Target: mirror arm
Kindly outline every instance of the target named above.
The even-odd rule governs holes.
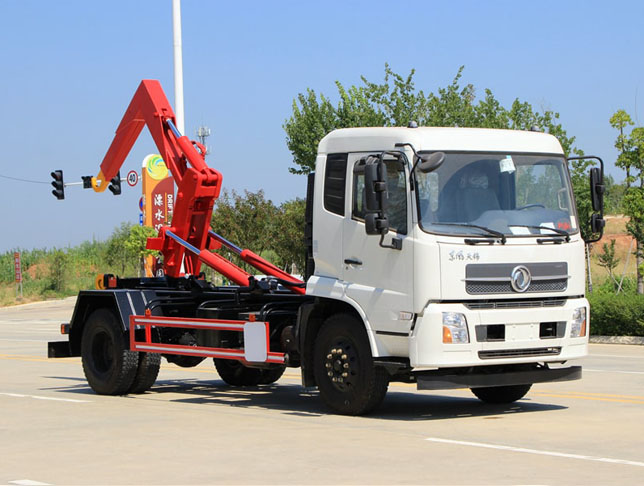
[[[383,248],[387,248],[397,250],[402,250],[402,239],[397,237],[393,237],[391,243],[392,244],[387,245],[383,243],[384,241],[385,235],[383,232],[380,239],[379,246]]]
[[[415,176],[415,170],[417,166],[421,159],[418,157],[417,152],[414,146],[410,143],[405,142],[405,143],[400,142],[395,144],[395,147],[400,148],[407,146],[410,147],[416,159],[411,169],[409,177],[410,190],[413,191],[415,190],[414,178]]]

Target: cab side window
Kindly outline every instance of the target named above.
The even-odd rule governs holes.
[[[327,157],[324,184],[324,206],[326,210],[337,215],[344,216],[346,172],[347,166],[347,158],[348,154],[329,154]]]

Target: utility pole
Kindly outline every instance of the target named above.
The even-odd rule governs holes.
[[[185,135],[184,114],[183,83],[182,45],[181,20],[181,7],[180,0],[173,0],[172,4],[173,20],[173,36],[174,58],[174,77],[175,99],[175,105],[176,127],[182,135]]]

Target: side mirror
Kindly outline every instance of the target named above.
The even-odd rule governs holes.
[[[602,172],[600,168],[595,167],[590,169],[590,190],[591,194],[592,206],[593,210],[596,211],[603,212],[603,196],[605,191],[605,187],[603,183],[603,176]]]
[[[377,213],[367,213],[365,216],[365,230],[368,235],[382,235],[386,234],[389,228],[388,218]]]
[[[599,214],[592,214],[591,219],[591,232],[595,234],[602,234],[605,226],[605,221],[601,215]]]
[[[436,152],[428,153],[420,152],[416,154],[414,164],[423,173],[428,173],[432,172],[440,167],[443,163],[445,159],[445,152]]]
[[[384,159],[386,155],[401,163],[401,157],[405,157],[399,152],[383,152],[377,156],[369,156],[361,160],[353,172],[356,176],[364,173],[364,186],[365,232],[369,235],[381,235],[379,246],[383,248],[388,248],[398,250],[402,250],[403,239],[394,237],[388,245],[383,243],[385,236],[389,230],[389,222],[386,211],[388,207],[388,191],[387,170]]]
[[[590,224],[590,230],[592,235],[585,240],[587,244],[596,242],[602,239],[605,222],[603,215],[603,197],[605,190],[603,178],[604,170],[604,164],[601,158],[594,156],[577,156],[566,159],[569,161],[576,160],[593,159],[599,162],[600,167],[594,167],[590,169],[590,193],[592,209],[598,212],[591,215]]]
[[[364,167],[365,181],[365,208],[367,212],[382,212],[386,210],[388,205],[387,174],[384,162],[379,158],[369,156]]]

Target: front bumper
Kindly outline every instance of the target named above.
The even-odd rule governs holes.
[[[547,368],[541,368],[526,370],[489,372],[478,372],[458,373],[454,370],[439,370],[416,373],[417,390],[439,390],[444,389],[489,387],[522,385],[547,382],[576,380],[581,378],[582,370],[580,366],[571,366],[573,367],[551,369]]]
[[[442,368],[547,362],[560,362],[583,357],[588,354],[589,316],[589,302],[583,298],[566,299],[563,305],[551,307],[488,309],[470,309],[465,304],[453,303],[430,303],[418,318],[409,342],[409,352],[410,364],[414,370]],[[470,342],[465,344],[443,344],[442,327],[443,312],[454,312],[463,314],[466,318]],[[582,337],[570,337],[571,325],[574,310],[580,307],[586,307],[586,335]],[[502,340],[481,340],[481,332],[477,333],[477,326],[492,326],[504,325],[504,335]],[[542,323],[555,323],[565,329],[561,336],[549,337],[542,337],[540,331]]]

